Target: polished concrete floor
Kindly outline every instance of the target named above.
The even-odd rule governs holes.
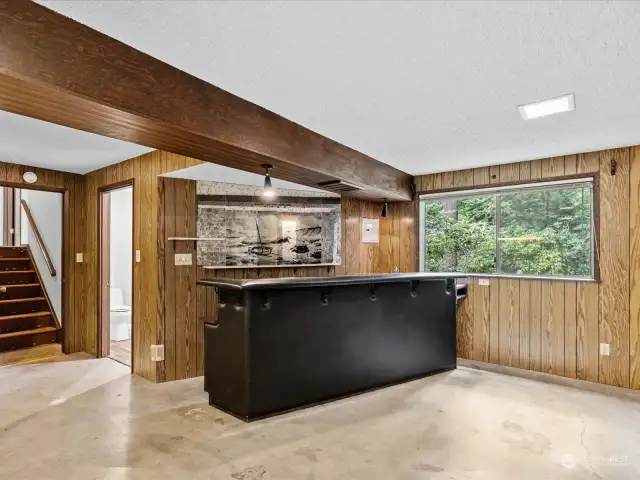
[[[129,368],[109,359],[86,359],[79,354],[54,363],[19,365],[0,368],[0,479],[230,479],[241,480],[294,479],[478,479],[485,480],[596,479],[640,479],[640,402],[570,388],[463,368],[447,373],[247,425],[207,405],[201,378],[157,385],[129,375]]]

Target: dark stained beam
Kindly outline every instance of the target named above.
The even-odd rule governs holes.
[[[410,175],[327,138],[252,103],[240,98],[42,6],[26,0],[0,0],[0,109],[74,128],[256,173],[263,173],[262,163],[274,164],[274,177],[316,187],[323,182],[340,180],[363,188],[352,195],[363,198],[405,201],[412,199]]]

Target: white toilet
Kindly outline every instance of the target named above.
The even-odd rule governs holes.
[[[124,304],[122,290],[117,287],[110,287],[110,337],[111,341],[119,341],[131,339],[131,307]]]

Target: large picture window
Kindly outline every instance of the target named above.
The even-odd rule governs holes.
[[[457,192],[422,196],[420,204],[421,246],[421,264],[424,272],[457,272],[464,273],[594,278],[593,178]]]

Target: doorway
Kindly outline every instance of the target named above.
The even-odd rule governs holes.
[[[107,357],[131,367],[132,363],[133,337],[133,316],[134,304],[133,281],[133,183],[127,183],[101,189],[99,197],[99,320],[99,351],[101,357]]]

